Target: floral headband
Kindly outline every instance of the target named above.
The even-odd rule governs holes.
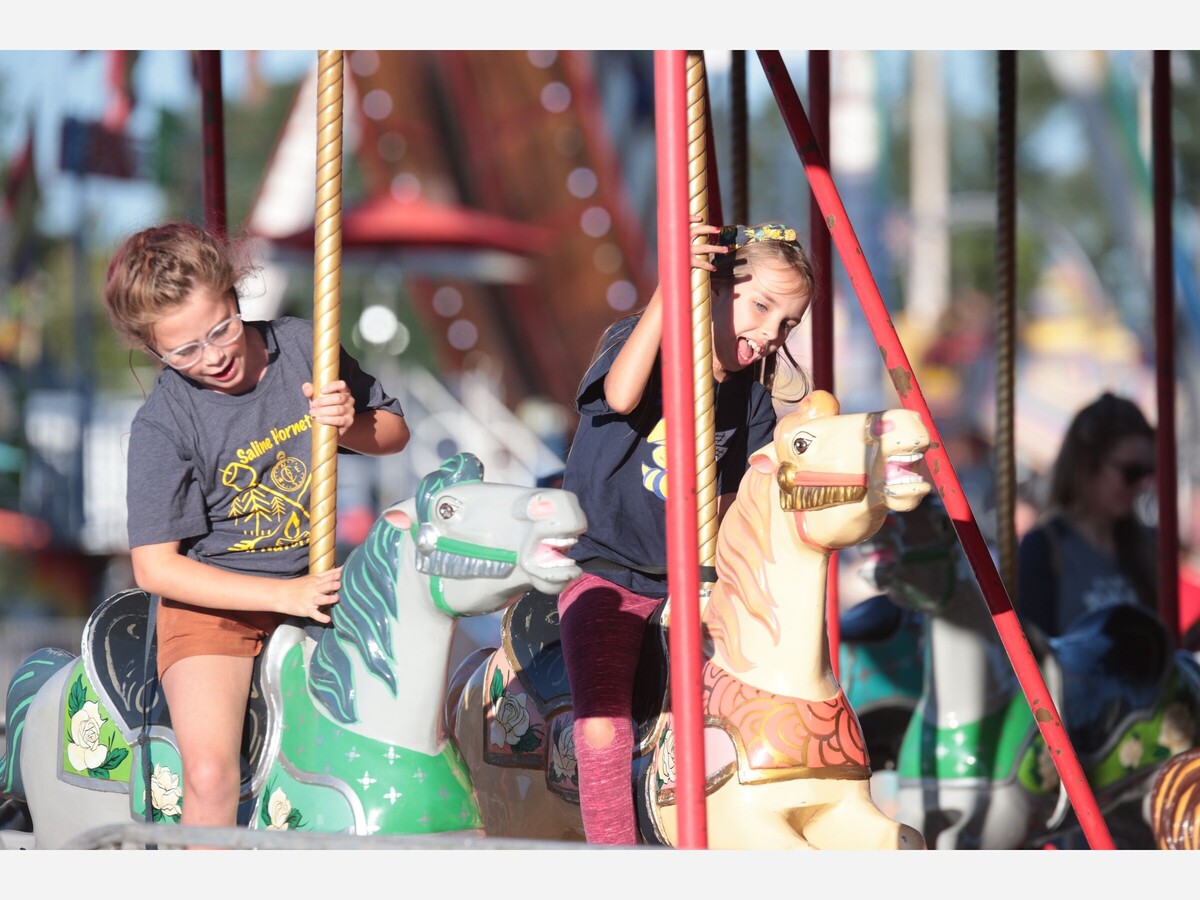
[[[718,236],[717,241],[720,245],[729,247],[735,251],[750,243],[768,241],[775,241],[794,242],[797,238],[795,230],[782,224],[772,223],[753,228],[743,225],[730,225],[722,226]]]

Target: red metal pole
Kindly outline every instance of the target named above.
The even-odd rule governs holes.
[[[1178,536],[1175,404],[1175,317],[1172,234],[1173,180],[1172,168],[1173,162],[1171,111],[1170,51],[1153,51],[1152,122],[1154,257],[1157,423],[1156,435],[1158,514],[1158,583],[1160,616],[1178,643],[1184,624],[1180,620],[1178,601]]]
[[[202,105],[203,167],[203,202],[205,227],[223,238],[227,233],[227,217],[224,132],[223,121],[223,96],[221,66],[221,51],[198,51],[198,72],[201,89]]]
[[[778,51],[757,51],[824,218],[881,353],[889,375],[903,406],[918,412],[930,433],[931,442],[926,458],[933,481],[947,509],[1016,674],[1085,835],[1093,849],[1113,849],[1112,840],[1018,620],[945,449],[927,405],[828,170],[828,166]]]
[[[690,291],[686,93],[686,51],[655,51],[657,185],[660,283],[663,297],[662,373],[670,489],[666,500],[668,581],[671,607],[669,633],[671,706],[676,736],[676,763],[678,826],[677,846],[684,849],[704,849],[707,845],[704,791],[705,782],[701,704],[698,522]]]
[[[810,193],[810,250],[815,273],[814,294],[811,305],[811,332],[813,381],[816,388],[834,393],[833,289],[831,239],[815,196]],[[830,51],[814,50],[808,53],[808,89],[813,129],[819,145],[826,148],[830,147]],[[835,677],[840,677],[840,589],[838,555],[836,551],[830,554],[827,581],[827,617],[831,663]]]

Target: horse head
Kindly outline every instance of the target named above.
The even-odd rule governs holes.
[[[976,583],[958,543],[958,539],[940,496],[931,494],[909,512],[890,512],[877,532],[858,546],[863,562],[858,572],[866,582],[880,592],[886,592],[895,603],[910,610],[931,615],[943,615],[956,598],[960,589],[972,589]]]
[[[780,509],[791,512],[800,538],[805,544],[828,551],[843,549],[864,540],[879,528],[888,512],[914,509],[931,488],[918,469],[929,443],[928,431],[915,412],[899,409],[862,414],[841,415],[838,401],[828,392],[815,390],[777,424],[771,444],[751,455],[750,466],[759,473],[773,475],[778,490]]]
[[[904,410],[842,415],[835,397],[824,391],[814,391],[791,413],[779,419],[771,443],[752,454],[735,502],[719,527],[716,555],[717,582],[703,616],[718,655],[736,671],[747,672],[754,663],[782,654],[806,659],[806,666],[781,668],[782,678],[768,680],[763,666],[755,676],[777,693],[808,697],[823,696],[836,683],[827,659],[824,593],[827,559],[832,552],[857,544],[875,532],[890,510],[912,509],[931,488],[918,469],[930,439],[917,414]],[[802,639],[811,647],[787,646]]]
[[[557,489],[524,487],[484,483],[482,464],[472,454],[459,454],[422,480],[410,510],[396,513],[415,538],[417,571],[429,577],[435,605],[449,616],[486,614],[507,603],[495,604],[497,595],[506,600],[530,588],[555,595],[581,573],[577,564],[564,554],[586,527],[586,519],[574,494]]]
[[[311,688],[334,717],[344,722],[356,721],[355,696],[370,688],[365,684],[354,687],[352,651],[393,697],[398,691],[398,669],[412,671],[412,665],[398,666],[399,656],[439,654],[427,664],[444,667],[450,622],[460,617],[486,614],[504,608],[530,587],[556,594],[581,573],[576,563],[563,554],[586,528],[586,519],[574,494],[559,489],[526,487],[485,482],[481,463],[473,454],[459,453],[421,481],[414,497],[384,511],[361,546],[352,551],[344,566],[340,602],[331,608],[332,623],[319,637],[310,668]]]

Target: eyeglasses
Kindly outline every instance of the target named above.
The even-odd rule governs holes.
[[[240,313],[236,313],[230,317],[216,324],[202,341],[188,343],[161,356],[151,351],[160,360],[175,369],[185,370],[193,366],[202,359],[205,348],[209,346],[224,347],[230,345],[240,337],[243,331],[242,319]]]
[[[1154,474],[1155,466],[1139,462],[1111,462],[1112,467],[1120,473],[1126,485],[1131,486],[1139,483],[1146,478]]]

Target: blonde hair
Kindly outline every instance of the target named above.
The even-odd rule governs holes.
[[[739,270],[761,263],[776,263],[791,269],[801,283],[803,292],[811,299],[815,289],[816,280],[813,263],[792,229],[770,223],[753,226],[726,226],[720,240],[735,248],[734,252],[714,255],[713,262],[717,270],[711,274],[712,282],[730,286]],[[812,390],[812,383],[809,374],[791,354],[785,342],[778,352],[759,361],[756,377],[772,394],[787,402],[798,402]],[[787,360],[791,370],[783,380],[777,379],[776,368],[780,354]],[[782,396],[777,389],[785,385],[790,387],[797,382],[795,395]]]
[[[151,330],[157,321],[178,307],[197,289],[207,288],[221,294],[235,292],[235,286],[249,266],[235,262],[236,251],[203,227],[186,222],[173,222],[136,232],[125,239],[115,253],[108,269],[104,293],[106,313],[118,335],[132,348],[151,344]]]

